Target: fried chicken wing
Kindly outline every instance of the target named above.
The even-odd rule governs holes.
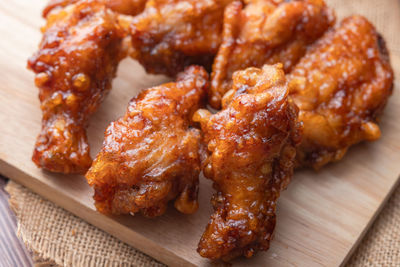
[[[201,256],[213,259],[222,259],[226,260],[241,255],[250,257],[259,250],[267,250],[275,227],[275,216],[276,202],[281,190],[287,186],[292,176],[297,144],[299,143],[300,125],[297,121],[297,107],[287,98],[289,93],[281,63],[273,66],[265,65],[262,69],[251,68],[241,71],[235,72],[233,76],[233,92],[225,108],[216,114],[212,115],[206,110],[200,110],[196,112],[193,119],[201,124],[208,150],[208,156],[203,164],[205,177],[214,180],[214,188],[218,191],[212,198],[214,213],[199,243],[198,251]]]
[[[28,61],[28,67],[36,73],[35,83],[39,90],[39,95],[43,115],[41,132],[37,139],[32,159],[38,166],[51,171],[67,173],[83,173],[90,167],[91,162],[85,129],[87,125],[89,116],[94,112],[110,88],[112,79],[115,75],[118,63],[122,57],[121,43],[125,33],[121,29],[117,21],[116,15],[102,4],[92,1],[82,1],[51,14],[47,18],[47,24],[43,29],[44,35],[38,50]]]
[[[283,63],[285,71],[289,71],[305,53],[308,45],[320,37],[329,28],[334,24],[335,18],[333,11],[326,6],[323,0],[278,1],[268,0],[250,0],[245,6],[239,1],[232,2],[226,9],[224,16],[222,43],[213,64],[211,80],[211,90],[209,96],[209,100],[212,107],[219,109],[221,105],[221,98],[231,88],[232,75],[235,71],[251,67],[260,67],[266,64]]]
[[[179,75],[176,83],[169,83],[145,90],[131,100],[126,114],[118,120],[110,124],[106,131],[103,146],[93,163],[86,176],[88,182],[95,190],[94,197],[97,209],[103,213],[121,214],[142,212],[145,216],[150,217],[158,216],[164,213],[169,201],[175,199],[175,207],[183,213],[194,213],[197,209],[198,178],[201,168],[200,163],[201,135],[199,130],[189,127],[190,119],[195,110],[199,108],[205,98],[208,85],[208,74],[202,67],[192,66]]]
[[[231,0],[149,0],[146,4],[144,11],[134,18],[132,25],[132,44],[135,51],[132,56],[138,60],[145,68],[147,72],[174,76],[186,66],[193,64],[200,64],[204,66],[211,66],[212,60],[217,51],[220,41],[221,36],[223,11],[225,7]]]
[[[392,91],[393,81],[393,74],[384,40],[367,20],[360,16],[353,16],[343,20],[340,26],[329,32],[313,46],[288,77],[291,85],[291,96],[300,109],[299,118],[304,122],[304,136],[298,151],[298,158],[300,165],[313,167],[317,169],[329,162],[341,159],[349,147],[364,140],[371,141],[380,138],[380,130],[376,120],[383,109]]]
[[[143,11],[145,4],[148,0],[93,0],[100,3],[104,3],[107,7],[118,13],[127,15],[131,15],[133,16],[138,14]],[[80,1],[81,0],[50,0],[46,7],[44,9],[42,14],[45,19],[52,10],[62,8]]]

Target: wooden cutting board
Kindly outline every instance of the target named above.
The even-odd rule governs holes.
[[[180,214],[171,207],[164,216],[151,220],[140,216],[106,217],[96,212],[93,205],[92,193],[83,176],[68,176],[42,172],[30,160],[34,142],[40,128],[41,113],[39,108],[38,91],[34,86],[32,73],[25,69],[27,58],[35,51],[41,37],[39,29],[44,22],[40,15],[46,0],[0,0],[0,173],[18,182],[96,226],[164,263],[175,266],[210,265],[209,261],[200,257],[196,251],[197,243],[208,221],[211,210],[209,199],[213,191],[210,186],[210,182],[201,177],[200,198],[200,209],[196,214],[189,216]],[[283,193],[278,205],[277,227],[274,240],[270,250],[249,260],[240,259],[233,262],[239,266],[335,266],[344,264],[396,186],[400,172],[400,126],[399,122],[400,108],[400,84],[396,81],[394,93],[389,102],[381,121],[383,136],[378,142],[354,146],[341,162],[329,166],[318,172],[307,170],[297,172],[288,190]],[[114,89],[91,121],[89,136],[93,155],[98,151],[107,125],[125,112],[128,101],[142,89],[156,85],[168,79],[162,76],[147,75],[139,64],[128,58],[120,66],[117,79],[113,83]],[[387,39],[396,76],[400,77],[400,44],[398,36],[400,32],[400,2],[396,0],[388,1],[342,1],[328,1],[336,7],[339,17],[354,13],[364,14],[374,23]],[[42,218],[44,223],[49,218]]]

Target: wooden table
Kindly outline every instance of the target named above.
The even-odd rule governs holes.
[[[11,210],[8,203],[8,195],[5,191],[4,188],[7,182],[7,181],[4,177],[0,176],[0,243],[0,266],[19,266],[23,267],[28,266],[33,266],[31,258],[24,245],[20,239],[16,235],[16,220],[15,216]]]

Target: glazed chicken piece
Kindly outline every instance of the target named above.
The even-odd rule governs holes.
[[[39,95],[43,115],[41,132],[37,139],[32,159],[40,167],[54,172],[71,173],[84,173],[90,167],[91,162],[85,129],[88,123],[89,116],[96,110],[103,98],[110,89],[112,80],[115,75],[118,63],[123,56],[121,43],[125,33],[118,24],[116,15],[101,4],[91,1],[82,1],[50,14],[47,18],[47,24],[43,29],[44,34],[38,51],[28,60],[28,67],[36,73],[35,83],[39,90]]]
[[[201,124],[208,150],[208,156],[203,164],[204,175],[214,181],[214,188],[218,191],[212,198],[214,213],[200,241],[198,249],[200,255],[214,260],[219,259],[227,260],[242,255],[250,257],[259,250],[267,250],[274,231],[276,202],[282,190],[289,184],[292,175],[296,152],[296,146],[299,142],[300,132],[300,125],[297,121],[297,108],[288,98],[289,91],[281,64],[271,66],[266,64],[262,69],[251,68],[233,73],[233,90],[224,102],[225,106],[223,110],[212,116],[207,110],[200,110],[196,112],[193,119]]]
[[[250,0],[245,6],[239,1],[232,2],[225,10],[223,26],[222,43],[213,64],[211,80],[211,88],[209,99],[210,105],[218,110],[221,106],[221,98],[231,87],[232,75],[235,71],[244,69],[248,67],[260,67],[267,64],[283,63],[285,72],[289,71],[306,52],[307,46],[323,35],[324,32],[334,24],[335,18],[333,11],[326,6],[323,0],[302,0],[298,1],[270,0]]]
[[[144,11],[134,18],[132,25],[132,43],[134,50],[132,57],[138,60],[149,73],[163,74],[174,76],[186,66],[193,64],[199,64],[210,67],[214,56],[220,43],[222,28],[223,11],[226,5],[233,0],[149,0],[146,4]]]
[[[106,131],[103,146],[93,163],[86,176],[88,182],[94,189],[95,193],[94,197],[96,206],[99,211],[106,214],[121,214],[142,212],[146,217],[155,217],[163,214],[169,201],[175,199],[175,207],[181,212],[187,214],[195,212],[198,207],[197,199],[199,174],[201,170],[200,161],[201,137],[200,130],[189,127],[190,119],[193,114],[204,102],[208,85],[208,74],[202,67],[192,66],[179,75],[175,83],[169,83],[145,90],[136,97],[132,99],[124,117],[110,124]]]
[[[109,8],[118,13],[133,16],[138,14],[143,11],[145,4],[147,0],[91,0],[99,3],[103,3]],[[63,8],[71,4],[73,4],[82,0],[50,0],[46,7],[44,9],[42,14],[45,19],[52,10]]]
[[[291,96],[300,109],[299,118],[304,124],[304,136],[298,151],[299,164],[303,166],[311,166],[317,169],[329,162],[338,160],[342,158],[350,146],[365,140],[372,141],[380,138],[380,130],[377,124],[377,120],[391,94],[393,85],[393,74],[384,40],[367,20],[360,16],[353,16],[343,20],[340,26],[330,31],[310,49],[288,77],[291,85]]]

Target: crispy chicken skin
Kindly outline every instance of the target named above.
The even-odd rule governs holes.
[[[210,67],[214,56],[216,53],[221,39],[223,11],[225,6],[233,0],[149,0],[146,4],[144,11],[134,18],[132,25],[132,43],[134,50],[132,56],[138,60],[149,73],[163,74],[174,76],[186,66],[193,64],[199,64]]]
[[[329,162],[341,159],[349,147],[364,140],[371,141],[380,138],[380,130],[377,124],[378,117],[392,92],[393,78],[393,72],[390,65],[388,53],[383,39],[366,19],[360,16],[352,16],[343,20],[340,26],[330,31],[311,48],[288,77],[291,88],[291,96],[300,109],[299,118],[304,124],[304,133],[303,140],[298,150],[298,156],[299,164],[303,166],[311,166],[317,169]]]
[[[110,88],[112,79],[115,75],[118,63],[121,58],[121,44],[124,34],[118,25],[116,16],[113,12],[95,1],[82,1],[50,15],[47,18],[47,24],[43,29],[44,34],[38,50],[28,61],[28,67],[36,73],[35,83],[39,90],[39,95],[43,115],[41,132],[37,139],[32,159],[40,167],[54,172],[71,173],[83,173],[90,167],[91,162],[85,129],[88,123],[88,118],[96,109]]]
[[[289,184],[292,175],[295,160],[296,146],[300,140],[300,125],[297,121],[297,108],[288,98],[289,91],[281,64],[272,65],[265,65],[262,69],[252,68],[235,72],[233,76],[233,88],[226,100],[224,109],[213,115],[206,110],[198,110],[193,117],[194,121],[200,122],[208,152],[208,156],[203,163],[203,170],[206,177],[214,181],[214,188],[218,191],[212,198],[214,213],[200,241],[198,248],[200,255],[214,260],[219,259],[227,260],[242,255],[250,257],[259,250],[267,250],[275,227],[275,215],[276,203],[281,191]]]
[[[169,83],[145,90],[136,97],[132,99],[125,115],[116,121],[110,124],[106,131],[103,146],[86,175],[87,181],[94,189],[95,193],[94,197],[96,206],[99,211],[106,214],[115,214],[136,213],[140,211],[147,217],[155,217],[163,214],[169,201],[175,199],[175,207],[181,212],[187,214],[194,213],[198,207],[197,199],[199,174],[201,170],[200,161],[201,137],[200,130],[189,127],[191,117],[205,100],[208,83],[208,74],[202,67],[192,66],[179,74],[176,82]]]
[[[107,7],[118,13],[127,15],[131,15],[133,16],[138,14],[143,11],[145,4],[147,0],[94,0],[100,3],[104,3]],[[50,0],[46,7],[44,9],[42,14],[45,19],[52,10],[63,8],[81,0]]]
[[[326,6],[323,0],[302,0],[298,1],[268,0],[250,0],[245,6],[239,1],[232,2],[225,10],[223,26],[222,43],[215,58],[212,69],[211,84],[211,90],[209,96],[209,101],[212,107],[219,109],[221,105],[221,98],[231,87],[232,75],[236,70],[240,70],[250,67],[260,67],[267,63],[269,64],[282,63],[286,72],[290,70],[305,53],[308,45],[320,37],[329,28],[334,24],[335,18],[333,11]]]

